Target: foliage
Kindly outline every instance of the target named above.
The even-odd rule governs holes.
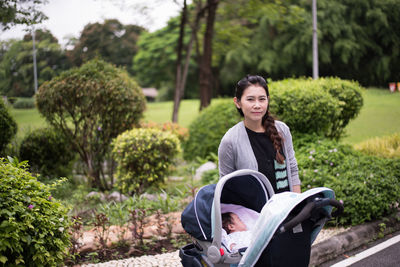
[[[86,166],[88,175],[91,180],[92,186],[102,189],[108,188],[103,164],[110,150],[110,144],[113,138],[124,131],[138,124],[145,107],[145,99],[140,88],[135,81],[130,78],[126,72],[111,65],[101,60],[92,60],[78,68],[71,69],[41,86],[36,97],[38,109],[50,125],[60,130],[67,141],[78,154]]]
[[[400,134],[397,133],[392,135],[376,138],[370,139],[355,145],[355,149],[356,149],[368,155],[372,155],[385,158],[400,158]]]
[[[186,141],[187,140],[189,135],[188,130],[188,129],[183,127],[176,123],[168,122],[161,123],[149,122],[145,122],[147,123],[142,122],[140,125],[141,128],[146,128],[157,129],[163,131],[168,131],[176,135],[180,141],[181,143]]]
[[[306,140],[300,141],[301,146],[296,142],[296,155],[299,166],[300,179],[302,182],[303,191],[310,188],[324,186],[333,189],[336,195],[336,199],[343,201],[345,207],[343,215],[338,219],[338,223],[346,225],[347,224],[357,225],[369,221],[381,218],[389,213],[393,212],[399,201],[400,191],[400,159],[385,159],[372,156],[368,156],[356,151],[349,146],[340,144],[330,140],[306,136]]]
[[[25,136],[21,143],[19,151],[20,155],[19,159],[26,160],[29,162],[31,172],[40,174],[38,180],[45,181],[52,178],[67,176],[71,173],[73,160],[76,154],[72,152],[61,133],[54,129],[50,128],[42,128],[34,131]]]
[[[32,98],[18,98],[16,102],[13,104],[13,108],[18,109],[31,109],[35,108],[35,100]]]
[[[363,103],[363,99],[361,93],[361,87],[355,82],[347,81],[336,78],[322,78],[317,80],[305,79],[288,79],[270,83],[271,105],[270,103],[271,112],[275,114],[293,130],[303,133],[313,133],[324,134],[329,137],[334,138],[339,138],[343,133],[345,128],[351,119],[355,118],[359,112]]]
[[[37,8],[40,5],[46,3],[46,0],[35,0],[33,5],[27,5],[25,0],[2,0],[0,3],[0,16],[1,20],[0,22],[3,29],[9,29],[11,26],[19,24],[29,25],[36,24],[41,22],[47,18],[44,13]]]
[[[178,138],[173,134],[155,129],[134,129],[125,132],[118,136],[113,143],[113,154],[115,159],[118,164],[117,171],[117,182],[119,189],[123,192],[135,193],[139,194],[145,191],[149,186],[162,184],[168,171],[169,167],[173,162],[174,157],[180,150]]]
[[[319,0],[317,13],[318,27],[318,38],[319,72],[321,76],[337,76],[343,79],[358,80],[363,86],[380,85],[387,84],[387,81],[396,81],[399,70],[400,44],[399,17],[395,15],[400,6],[400,2],[391,0],[359,0],[355,1],[341,0],[337,1]],[[262,8],[258,9],[265,12],[255,12],[253,17],[257,22],[249,24],[245,19],[241,26],[252,31],[246,42],[238,42],[238,46],[227,51],[221,71],[225,84],[232,84],[247,73],[258,73],[266,75],[275,80],[290,76],[312,76],[312,16],[310,0],[289,1],[268,1],[264,5],[266,9],[274,2],[281,6],[277,9],[269,9],[276,11],[271,13]]]
[[[184,144],[184,158],[191,161],[197,157],[206,158],[212,153],[217,153],[218,147],[221,139],[228,129],[230,128],[240,121],[240,116],[236,109],[236,108],[231,99],[217,99],[212,102],[210,106],[201,111],[197,118],[193,120],[189,127],[189,139]]]
[[[3,101],[0,100],[0,153],[2,153],[7,144],[8,144],[16,133],[17,131],[17,125],[15,121],[11,116],[9,112],[3,102]]]
[[[201,178],[202,184],[216,184],[218,181],[220,177],[219,174],[219,170],[217,169],[213,169],[215,170],[210,170],[203,173]]]
[[[167,26],[153,33],[147,33],[142,35],[138,43],[138,52],[133,60],[133,70],[140,85],[144,87],[156,87],[156,88],[168,91],[166,98],[162,100],[172,99],[175,86],[176,60],[176,55],[177,43],[179,35],[179,18],[174,18],[169,21]],[[185,98],[193,98],[198,95],[197,90],[198,78],[196,74],[197,65],[195,62],[193,54],[193,58],[190,62],[187,85],[191,84],[185,90]],[[189,31],[185,34],[184,43],[186,46],[189,41],[190,32]]]
[[[14,161],[10,162],[0,159],[0,182],[1,186],[0,191],[0,263],[9,266],[55,266],[63,263],[63,259],[67,248],[70,244],[68,231],[69,221],[67,214],[67,209],[52,197],[50,193],[50,187],[39,182],[26,170],[26,164]]]
[[[5,53],[0,63],[0,92],[5,95],[9,96],[30,97],[34,95],[34,79],[32,53],[33,48],[31,38],[30,36],[26,35],[22,41],[13,41]],[[36,30],[36,35],[38,35],[36,42],[38,85],[39,86],[44,82],[49,80],[57,75],[62,71],[66,70],[69,66],[65,53],[57,42],[57,40],[50,32],[41,30]]]
[[[100,57],[104,60],[113,64],[119,67],[125,67],[127,71],[132,72],[132,59],[138,51],[137,43],[140,36],[146,32],[144,28],[134,25],[123,25],[116,19],[108,19],[101,23],[90,23],[85,26],[79,38],[76,42],[73,49],[68,55],[75,66],[79,66],[83,63],[95,58]]]

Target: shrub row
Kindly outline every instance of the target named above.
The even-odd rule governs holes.
[[[306,136],[302,138],[297,137],[298,141],[295,141],[296,155],[298,162],[303,191],[311,188],[324,186],[333,189],[336,195],[336,198],[343,201],[345,208],[343,216],[339,218],[339,223],[356,225],[368,221],[380,218],[388,214],[398,207],[400,199],[400,159],[387,159],[363,154],[346,145],[342,145],[335,141],[314,137]]]
[[[34,98],[18,98],[16,102],[13,104],[13,108],[18,109],[31,109],[35,108],[35,102]]]
[[[345,127],[351,119],[355,118],[359,112],[363,103],[361,92],[361,88],[358,83],[334,78],[322,78],[317,80],[305,79],[288,79],[270,83],[270,110],[278,119],[283,121],[291,128],[292,132],[323,135],[338,139],[343,133]],[[213,100],[212,104],[201,112],[197,118],[193,121],[189,127],[189,139],[184,145],[184,158],[191,160],[197,157],[205,158],[211,153],[217,153],[217,149],[220,141],[227,130],[240,120],[240,118],[231,99]]]

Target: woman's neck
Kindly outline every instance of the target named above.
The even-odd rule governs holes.
[[[251,130],[251,131],[258,132],[265,132],[265,130],[260,121],[254,121],[246,120],[245,118],[244,123],[245,127]]]

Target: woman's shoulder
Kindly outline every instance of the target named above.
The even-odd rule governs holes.
[[[278,120],[275,120],[275,127],[277,128],[278,132],[279,130],[283,131],[287,132],[285,131],[290,131],[290,130],[286,123],[283,122]]]
[[[245,130],[244,124],[242,120],[241,122],[240,122],[236,124],[227,131],[223,137],[222,140],[227,140],[234,139],[240,136],[240,133]]]

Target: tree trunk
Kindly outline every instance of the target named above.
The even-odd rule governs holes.
[[[182,61],[183,43],[184,31],[186,22],[187,10],[186,0],[184,0],[184,3],[182,11],[180,26],[180,32],[178,41],[177,54],[176,74],[175,87],[174,100],[174,104],[172,118],[172,122],[177,122],[178,120],[178,115],[179,107],[181,99],[181,91],[183,91],[182,85],[181,75],[182,77]]]
[[[200,88],[200,110],[206,107],[210,104],[212,96],[212,88],[213,80],[211,67],[212,65],[212,42],[214,30],[214,24],[216,15],[216,11],[218,6],[219,0],[207,0],[207,13],[206,30],[204,35],[203,46],[203,53],[200,64],[199,82]]]

